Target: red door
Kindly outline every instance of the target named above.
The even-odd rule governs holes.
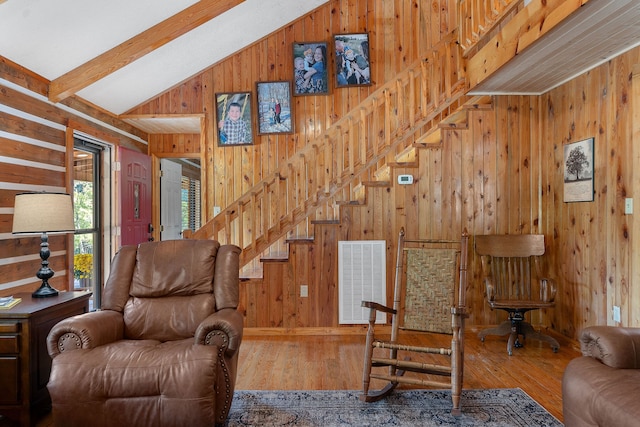
[[[121,216],[122,221],[121,232],[121,246],[137,244],[151,240],[151,158],[145,154],[121,147],[118,147],[118,155],[121,167],[120,174]]]

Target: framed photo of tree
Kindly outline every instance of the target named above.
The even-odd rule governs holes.
[[[251,105],[251,92],[236,92],[234,93],[219,93],[215,94],[218,141],[219,146],[248,145],[253,144],[253,131]]]
[[[582,202],[594,200],[594,137],[587,139],[567,144],[563,146],[564,162],[564,202]]]
[[[257,126],[259,135],[270,134],[288,134],[293,133],[293,129],[291,87],[290,81],[275,81],[271,82],[256,82],[257,106]]]

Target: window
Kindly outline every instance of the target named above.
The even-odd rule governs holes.
[[[102,147],[75,137],[74,142],[74,187],[73,185],[75,231],[74,236],[74,264],[73,268],[74,280],[74,289],[79,290],[85,289],[93,291],[93,307],[99,308],[102,277],[101,272],[101,254],[102,242],[100,230],[101,226],[100,215],[101,209],[101,187],[100,183]]]

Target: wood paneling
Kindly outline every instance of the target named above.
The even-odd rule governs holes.
[[[120,124],[125,132],[131,131],[131,127],[110,116],[108,126],[100,125],[85,118],[14,89],[0,85],[0,172],[0,295],[34,291],[41,284],[35,275],[40,265],[39,253],[40,236],[18,237],[11,234],[14,201],[16,193],[42,191],[71,191],[72,176],[67,166],[72,159],[71,150],[67,145],[67,133],[72,134],[75,129],[110,143],[119,144],[140,149],[142,144],[108,127]],[[70,289],[72,276],[70,264],[72,260],[71,251],[72,239],[65,236],[50,236],[50,244],[52,255],[49,261],[56,274],[50,281],[51,285],[60,290]],[[12,64],[0,60],[0,76],[40,93],[42,80],[21,69],[10,69]],[[92,112],[90,108],[83,106],[83,113]],[[42,214],[46,216],[46,206],[42,206]],[[105,117],[105,113],[99,112],[96,116]],[[79,105],[77,101],[70,99],[74,104]],[[134,134],[143,134],[137,130]]]
[[[418,149],[417,168],[392,167],[386,184],[367,186],[364,206],[341,204],[339,230],[330,241],[322,240],[324,225],[315,225],[316,241],[300,250],[297,244],[290,254],[295,291],[306,279],[307,269],[319,267],[313,263],[322,257],[321,252],[335,249],[338,240],[383,239],[388,242],[388,272],[393,270],[392,262],[397,231],[402,225],[410,236],[451,238],[466,229],[472,234],[503,233],[545,233],[548,254],[545,258],[545,269],[559,284],[556,309],[530,313],[531,321],[575,338],[585,325],[614,324],[611,313],[612,305],[621,306],[623,326],[640,326],[636,313],[640,304],[638,286],[633,284],[635,250],[631,244],[634,228],[633,216],[624,215],[624,198],[633,196],[638,176],[633,166],[639,150],[633,150],[632,137],[638,134],[631,95],[634,91],[632,75],[640,61],[640,49],[636,49],[540,97],[518,96],[495,96],[492,110],[472,111],[468,119],[468,130],[444,130],[441,149]],[[563,144],[595,136],[595,193],[593,202],[567,203],[563,202]],[[472,325],[495,324],[504,319],[504,314],[490,311],[484,300],[484,290],[479,281],[479,260],[472,252],[468,302]],[[336,307],[323,307],[329,318],[311,316],[313,305],[321,302],[310,293],[309,299],[297,298],[289,307],[283,306],[284,316],[298,316],[296,326],[337,326]],[[399,173],[412,173],[416,179],[412,187],[394,184]],[[318,276],[319,282],[333,277],[334,271],[325,271]],[[392,274],[388,273],[389,292],[392,286]],[[316,282],[309,281],[310,291]],[[319,253],[310,258],[310,251]],[[640,102],[633,98],[637,109]],[[288,269],[279,263],[284,273]]]
[[[382,239],[388,241],[388,281],[390,294],[397,231],[402,227],[415,237],[453,238],[466,229],[470,233],[545,233],[548,256],[545,260],[549,273],[558,280],[559,290],[556,309],[530,315],[533,323],[545,325],[573,338],[585,325],[612,324],[611,305],[621,306],[623,326],[640,326],[640,293],[637,285],[639,241],[633,234],[640,232],[635,216],[623,215],[624,200],[639,190],[640,174],[633,171],[640,152],[631,141],[639,139],[640,106],[637,80],[640,51],[639,47],[541,96],[500,96],[493,99],[492,109],[471,110],[464,126],[441,129],[442,145],[414,151],[415,166],[395,165],[378,175],[368,170],[361,181],[382,180],[356,194],[345,191],[343,203],[322,205],[314,216],[319,219],[338,219],[340,224],[303,224],[290,237],[314,237],[313,243],[296,243],[289,248],[289,262],[265,262],[265,278],[243,282],[242,301],[248,325],[271,327],[334,327],[337,323],[337,240]],[[226,207],[263,178],[270,177],[282,161],[290,157],[415,60],[418,53],[435,44],[454,27],[455,1],[335,0],[130,113],[135,114],[205,114],[203,135],[165,135],[152,138],[153,150],[178,154],[183,150],[201,150],[203,162],[203,207],[206,219],[211,219],[214,206]],[[373,86],[331,90],[329,95],[294,97],[296,134],[257,136],[254,146],[218,147],[212,98],[216,92],[253,91],[256,81],[287,80],[291,78],[291,42],[330,40],[333,33],[368,32],[370,36]],[[595,193],[593,202],[563,203],[563,144],[595,136]],[[472,325],[497,324],[504,316],[487,308],[479,279],[479,262],[472,253],[468,297]],[[64,112],[0,86],[0,102],[62,125],[67,118]],[[17,123],[5,113],[2,124],[14,132],[41,133],[41,123]],[[0,189],[0,208],[11,209],[15,188]],[[416,179],[413,186],[395,185],[398,173],[412,173]],[[0,240],[0,253],[10,253],[17,239]],[[309,285],[309,297],[301,299],[298,292],[301,284]],[[246,213],[255,216],[255,227],[261,227],[259,210]],[[42,153],[25,151],[25,156],[35,161]],[[379,135],[366,135],[371,147]],[[13,140],[5,150],[12,150],[21,143]],[[10,210],[0,211],[6,223]],[[399,162],[392,154],[385,161]]]
[[[211,218],[213,206],[225,207],[241,196],[256,183],[272,174],[280,163],[294,154],[310,140],[319,135],[369,94],[417,59],[417,52],[435,44],[453,28],[455,7],[448,7],[450,1],[444,0],[429,3],[403,0],[387,1],[378,0],[342,1],[334,0],[295,23],[280,30],[170,91],[134,110],[129,114],[205,114],[205,135],[202,148],[206,154],[205,162],[214,168],[205,168],[203,183],[207,190],[207,199],[203,204],[206,218]],[[329,96],[302,96],[293,98],[295,127],[296,133],[292,135],[254,135],[255,144],[251,146],[233,147],[219,147],[217,142],[214,106],[214,94],[220,92],[254,91],[256,81],[291,80],[293,68],[292,42],[326,41],[332,51],[334,34],[366,32],[370,35],[372,80],[375,84],[370,87],[331,88]],[[335,70],[332,54],[326,68],[330,73]],[[436,27],[429,30],[430,38],[420,36],[426,27]],[[329,85],[334,86],[332,73]],[[178,136],[167,136],[167,141]]]

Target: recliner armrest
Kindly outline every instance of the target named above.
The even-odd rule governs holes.
[[[122,313],[110,310],[97,311],[74,316],[61,321],[54,326],[49,333],[47,339],[47,347],[49,355],[53,358],[63,352],[78,349],[88,349],[93,348],[122,339],[124,334],[124,322]]]
[[[243,333],[243,317],[241,313],[234,308],[225,308],[210,315],[200,323],[195,334],[195,343],[202,345],[216,345],[222,348],[226,355],[230,357],[239,349]]]
[[[633,328],[606,326],[592,326],[584,329],[581,334],[580,341],[583,356],[589,356],[594,358],[606,365],[614,368],[629,369],[636,369],[640,368],[640,328]]]

